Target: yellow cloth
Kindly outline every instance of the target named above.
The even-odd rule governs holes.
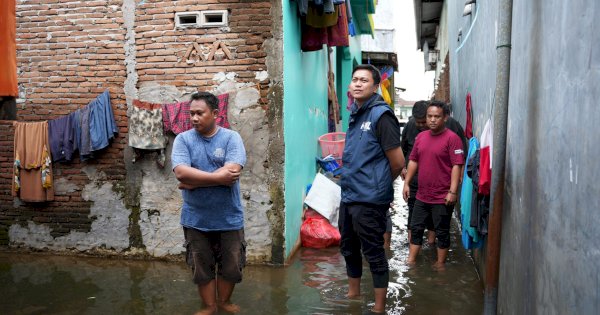
[[[324,28],[333,26],[337,25],[339,14],[339,5],[336,5],[334,13],[320,15],[317,9],[313,6],[309,6],[308,11],[306,18],[306,24],[312,27],[317,28]]]
[[[390,81],[386,79],[387,80],[382,81],[381,84],[381,90],[382,96],[384,100],[387,104],[391,106],[392,104],[392,99],[388,89],[389,89],[390,83]]]

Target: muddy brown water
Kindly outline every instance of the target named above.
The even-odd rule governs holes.
[[[200,303],[194,286],[190,279],[190,273],[184,263],[149,261],[138,261],[32,254],[0,253],[0,314],[192,314],[199,309]],[[349,301],[343,297],[347,288],[343,257],[339,254],[338,247],[318,250],[305,248],[298,251],[288,267],[248,266],[244,271],[244,281],[236,287],[232,301],[241,306],[241,314],[365,314],[374,303],[368,267],[365,263],[362,285],[363,297],[356,301]],[[435,248],[424,247],[415,268],[407,268],[406,263],[408,248],[405,226],[407,211],[403,203],[398,201],[393,213],[394,229],[391,248],[388,254],[391,269],[387,305],[387,314],[481,314],[483,302],[482,284],[466,251],[462,248],[458,234],[454,233],[446,270],[441,272],[434,271],[431,266],[435,260]]]

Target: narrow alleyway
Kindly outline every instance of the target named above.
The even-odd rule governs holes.
[[[0,314],[193,314],[200,306],[186,266],[182,263],[170,263],[151,261],[136,261],[57,256],[0,253]],[[284,268],[261,266],[250,266],[245,269],[245,279],[236,289],[233,300],[242,307],[242,314],[364,314],[373,302],[369,273],[365,272],[363,283],[364,298],[358,302],[344,299],[346,285],[343,259],[335,247],[323,250],[303,249],[295,256],[290,266]],[[397,200],[393,217],[394,229],[390,254],[391,276],[388,303],[388,314],[480,314],[482,309],[482,286],[471,260],[455,235],[453,240],[447,270],[443,272],[436,272],[430,267],[435,257],[435,251],[431,248],[424,249],[416,267],[409,269],[406,265],[407,251],[407,237],[405,227],[407,211],[402,200]],[[397,199],[401,196],[396,187]]]

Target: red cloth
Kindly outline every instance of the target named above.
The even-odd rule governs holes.
[[[164,128],[165,131],[172,131],[175,135],[193,128],[190,121],[190,101],[185,101],[187,102],[182,102],[170,104],[162,104],[162,113]]]
[[[491,156],[493,148],[493,125],[491,120],[488,120],[485,125],[482,134],[480,143],[481,147],[480,152],[479,178],[479,182],[478,193],[482,195],[490,195],[491,187],[491,178],[492,156]]]
[[[17,70],[16,45],[16,5],[15,0],[1,0],[0,3],[0,96],[9,96],[18,97],[18,92]]]
[[[454,165],[464,165],[464,160],[463,143],[459,137],[453,132],[446,128],[443,132],[437,135],[432,135],[430,130],[421,132],[417,137],[409,158],[409,159],[418,163],[418,189],[416,198],[423,202],[433,204],[445,204],[444,200],[447,195],[450,188],[451,180],[451,170]]]
[[[142,101],[135,99],[133,101],[133,106],[134,106],[141,109],[150,110],[154,110],[159,108],[163,108],[161,104],[156,104]]]
[[[467,92],[466,101],[466,122],[465,135],[467,139],[469,139],[473,137],[472,126],[472,111],[471,98],[471,94]]]
[[[490,195],[491,187],[491,178],[490,155],[490,148],[491,147],[487,146],[480,149],[480,173],[479,182],[478,193],[482,195]]]
[[[219,111],[218,116],[216,120],[217,125],[229,129],[230,127],[227,116],[228,110],[228,98],[229,94],[225,93],[218,96],[219,102]]]
[[[170,104],[165,104],[161,105],[164,128],[165,131],[171,131],[176,134],[192,129],[192,125],[190,121],[190,101],[182,102]],[[218,96],[219,102],[219,112],[216,121],[219,126],[227,128],[231,128],[227,118],[228,106],[228,94],[226,93]]]
[[[348,20],[347,20],[345,4],[341,4],[339,10],[339,16],[337,24],[333,26],[325,28],[316,28],[306,25],[303,18],[302,26],[301,51],[317,51],[322,49],[325,44],[330,47],[337,46],[349,46],[349,39]]]

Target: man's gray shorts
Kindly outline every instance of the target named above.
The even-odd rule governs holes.
[[[186,252],[186,262],[192,268],[193,274],[193,282],[196,284],[205,284],[212,280],[217,276],[227,281],[234,283],[239,283],[242,279],[242,271],[245,266],[246,260],[246,243],[244,239],[244,230],[203,232],[192,228],[188,228],[184,227],[184,232]]]

